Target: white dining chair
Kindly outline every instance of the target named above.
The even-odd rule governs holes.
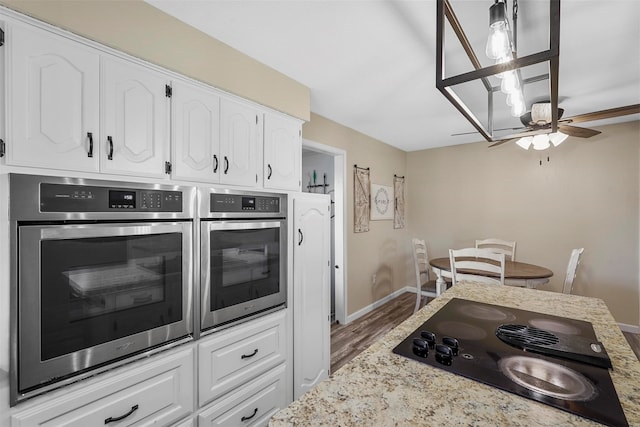
[[[568,294],[572,293],[573,282],[577,274],[577,268],[580,263],[582,254],[584,252],[584,248],[577,249],[573,249],[570,256],[568,264],[564,283],[563,288],[563,293]]]
[[[449,249],[451,272],[454,287],[458,281],[467,280],[491,284],[504,285],[505,263],[505,253],[497,253],[490,249],[473,248],[455,249]],[[489,277],[481,273],[492,273],[499,277]],[[469,271],[472,270],[479,274],[475,274]],[[489,262],[491,261],[497,262],[497,264]],[[458,270],[466,270],[462,273]]]
[[[505,259],[512,261],[516,261],[516,241],[507,241],[499,239],[493,238],[489,238],[481,240],[475,240],[475,248],[484,248],[491,249],[497,253],[501,253],[505,254]]]
[[[414,262],[416,281],[416,302],[414,310],[414,313],[419,310],[421,302],[423,296],[431,297],[435,297],[439,296],[435,280],[430,278],[430,269],[429,265],[426,245],[425,241],[417,238],[412,238],[412,249]]]

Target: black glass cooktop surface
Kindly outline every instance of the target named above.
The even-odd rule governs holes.
[[[610,426],[628,426],[608,370],[605,366],[610,363],[604,347],[598,342],[592,325],[588,322],[483,303],[454,298],[392,350],[394,353],[442,369]]]

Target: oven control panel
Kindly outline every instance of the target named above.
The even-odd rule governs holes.
[[[181,191],[156,190],[76,185],[42,183],[40,187],[40,212],[113,212],[118,211],[141,212],[183,212],[183,195]]]
[[[270,213],[279,213],[281,208],[280,203],[280,197],[276,196],[251,195],[229,194],[224,194],[210,193],[210,212],[217,213],[232,213],[247,212]]]

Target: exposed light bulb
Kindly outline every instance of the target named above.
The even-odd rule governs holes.
[[[563,141],[567,139],[568,135],[558,131],[558,132],[553,133],[549,134],[549,139],[554,146],[556,147],[562,143]]]
[[[535,150],[544,150],[550,147],[549,138],[547,134],[539,134],[541,135],[536,135],[534,136],[532,141],[533,147]]]
[[[501,92],[508,95],[509,94],[520,87],[517,76],[516,72],[512,69],[511,71],[505,72],[501,84]]]
[[[490,25],[486,48],[485,52],[488,58],[495,60],[507,56],[511,51],[508,29],[505,21],[499,21]]]
[[[496,64],[503,64],[508,63],[513,60],[512,52],[508,52],[508,55],[506,56],[501,57],[496,60]],[[505,74],[509,72],[510,71],[507,71],[496,74],[496,77],[500,79],[504,78]]]
[[[511,106],[511,115],[514,117],[519,117],[526,112],[526,107],[521,97],[520,99]]]
[[[526,150],[528,150],[532,143],[533,139],[533,137],[529,136],[521,138],[520,139],[516,141],[516,144],[520,146],[522,148]]]

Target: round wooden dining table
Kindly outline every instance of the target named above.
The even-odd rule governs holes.
[[[549,278],[553,276],[553,272],[545,267],[517,261],[513,261],[505,260],[505,285],[517,286],[531,288],[535,288],[543,284],[548,283]],[[450,260],[447,256],[442,258],[434,258],[429,261],[432,269],[437,276],[436,285],[440,289],[446,289],[446,285],[445,278],[451,278],[451,273]],[[483,272],[480,274],[491,277],[500,277],[495,273]],[[478,272],[468,272],[471,273],[480,273]]]

